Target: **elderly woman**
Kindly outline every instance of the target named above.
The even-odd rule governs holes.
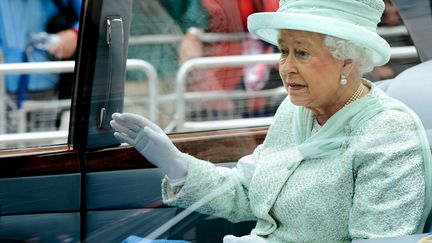
[[[232,221],[256,220],[257,224],[250,235],[238,238],[231,236],[224,237],[226,242],[274,242],[337,242],[355,239],[407,235],[421,232],[431,207],[430,178],[431,155],[423,127],[416,115],[403,104],[387,96],[371,82],[362,78],[362,74],[377,66],[384,64],[389,60],[389,46],[375,31],[384,7],[382,0],[281,0],[278,12],[252,14],[247,21],[249,30],[262,39],[278,46],[280,50],[280,74],[288,96],[279,108],[265,140],[253,153],[239,160],[236,167],[232,169],[217,167],[210,163],[182,153],[177,150],[160,128],[144,118],[133,114],[114,114],[112,124],[117,138],[132,145],[144,156],[167,174],[163,182],[163,198],[166,203],[182,207],[187,207],[201,200],[200,212],[220,216]]]

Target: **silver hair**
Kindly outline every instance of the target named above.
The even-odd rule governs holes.
[[[355,67],[359,73],[361,75],[370,71],[374,68],[372,60],[372,52],[368,49],[360,46],[348,40],[343,39],[333,36],[325,35],[324,40],[324,44],[329,50],[333,57],[340,60],[351,59],[355,62]]]

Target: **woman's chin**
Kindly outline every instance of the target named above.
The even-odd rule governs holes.
[[[305,105],[305,101],[300,99],[297,97],[290,95],[289,95],[291,103],[297,106],[303,106]]]

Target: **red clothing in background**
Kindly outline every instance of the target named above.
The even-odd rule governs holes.
[[[256,12],[271,11],[275,11],[278,6],[278,0],[201,0],[202,4],[207,13],[209,20],[209,25],[205,32],[216,33],[224,33],[247,32],[247,17],[251,14]],[[234,68],[226,67],[199,71],[189,79],[188,86],[188,90],[193,91],[205,91],[228,90],[234,90],[241,82],[244,70],[243,67],[236,67]],[[241,55],[245,53],[245,46],[242,39],[237,41],[229,41],[208,43],[204,43],[203,56],[218,56]],[[215,110],[230,111],[234,109],[234,104],[230,99],[225,100],[211,101],[205,102],[205,106]]]

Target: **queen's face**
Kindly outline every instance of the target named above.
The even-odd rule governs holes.
[[[293,30],[281,30],[279,36],[279,46],[281,54],[279,65],[280,74],[285,88],[293,104],[307,107],[319,113],[324,112],[328,109],[340,104],[342,97],[345,97],[339,81],[343,66],[343,61],[334,58],[324,44],[324,37],[320,34],[309,32]]]

